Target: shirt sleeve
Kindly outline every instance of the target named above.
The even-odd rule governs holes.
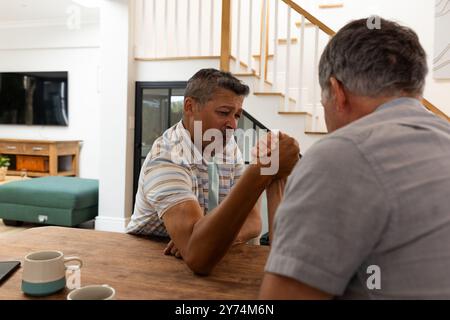
[[[285,198],[278,210],[275,220],[274,242],[266,267],[266,271],[288,277],[338,297],[342,295],[351,279],[357,272],[359,268],[371,253],[379,240],[388,220],[390,210],[386,200],[385,192],[374,169],[352,141],[341,138],[327,138],[312,147],[300,161],[288,181]]]
[[[144,179],[143,191],[147,200],[157,213],[159,218],[162,218],[166,211],[172,207],[182,202],[190,200],[198,200],[192,189],[193,182],[190,174],[187,168],[168,162],[161,162],[153,161],[146,169]]]

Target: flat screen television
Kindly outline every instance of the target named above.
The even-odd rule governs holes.
[[[69,121],[68,116],[68,72],[0,72],[0,124],[35,125],[68,126]]]

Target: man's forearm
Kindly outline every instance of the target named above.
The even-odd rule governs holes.
[[[224,201],[211,213],[198,221],[194,226],[187,248],[188,256],[184,257],[193,270],[199,273],[209,273],[215,264],[222,258],[234,241],[250,212],[264,190],[271,180],[271,176],[261,176],[259,167],[255,165],[250,165],[238,181]]]
[[[261,196],[251,211],[239,232],[234,243],[234,244],[241,243],[245,243],[251,240],[256,238],[260,235],[262,227],[261,214]]]
[[[268,212],[269,238],[269,242],[272,243],[273,237],[273,230],[275,215],[279,205],[283,199],[285,183],[285,179],[280,180],[276,180],[271,183],[266,189],[267,201]]]

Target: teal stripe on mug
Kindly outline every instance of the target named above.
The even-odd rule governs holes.
[[[45,296],[57,292],[65,287],[66,281],[65,277],[55,281],[42,283],[33,283],[25,281],[22,281],[22,291],[26,294],[34,296]]]

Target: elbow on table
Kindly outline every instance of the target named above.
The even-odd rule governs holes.
[[[256,222],[255,220],[255,225],[253,229],[249,235],[249,237],[248,241],[259,237],[261,235],[262,231],[262,224],[261,220],[257,220]]]
[[[184,259],[187,265],[195,274],[203,276],[209,276],[212,271],[215,265],[215,264],[209,261],[204,261],[206,260],[196,258],[196,257],[189,256]]]

